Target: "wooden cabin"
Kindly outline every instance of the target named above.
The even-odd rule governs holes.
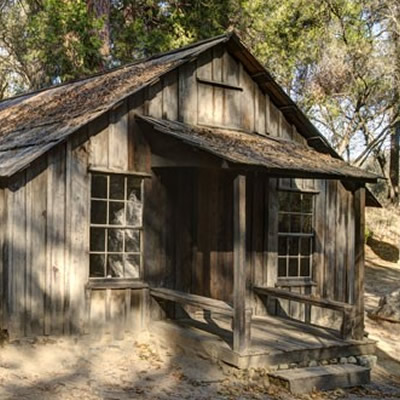
[[[364,184],[376,182],[378,176],[346,164],[293,102],[233,33],[201,42],[78,81],[0,101],[0,209],[2,224],[0,235],[0,326],[13,339],[27,336],[84,334],[124,336],[124,332],[158,328],[180,341],[191,331],[188,341],[206,344],[221,359],[239,367],[373,353],[373,344],[364,337],[364,206],[377,204]]]

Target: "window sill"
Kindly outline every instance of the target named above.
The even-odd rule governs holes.
[[[317,286],[317,283],[309,279],[295,278],[278,278],[278,280],[276,284],[275,283],[275,287],[312,287]]]
[[[148,288],[148,284],[140,280],[120,279],[113,279],[91,278],[86,285],[86,289],[96,290],[103,289],[143,289]]]

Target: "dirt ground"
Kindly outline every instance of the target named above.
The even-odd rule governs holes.
[[[241,399],[327,399],[400,399],[400,324],[375,321],[366,316],[366,329],[369,333],[369,337],[378,341],[378,364],[373,371],[373,383],[363,388],[325,392],[317,392],[295,398],[283,389],[269,385],[268,379],[250,371],[246,373],[202,359],[180,353],[166,347],[152,333],[144,333],[117,341],[108,340],[94,341],[87,338],[70,338],[64,339],[46,338],[28,339],[3,346],[0,350],[0,399],[59,400],[91,400],[158,399],[163,400],[186,399],[198,400]],[[386,224],[387,216],[376,210],[367,216],[374,226],[372,238],[366,248],[366,283],[365,294],[366,314],[377,306],[380,297],[398,287],[400,280],[400,265],[394,244],[400,235],[392,231],[393,224]],[[395,225],[400,227],[400,217],[396,217]]]

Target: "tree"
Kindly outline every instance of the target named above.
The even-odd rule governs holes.
[[[399,41],[399,0],[243,0],[189,0],[183,1],[127,0],[0,0],[0,97],[24,90],[37,88],[83,76],[221,33],[234,27],[248,46],[328,138],[339,153],[355,164],[376,169],[389,178],[392,199],[398,192],[398,134],[390,134],[399,123],[400,74]]]

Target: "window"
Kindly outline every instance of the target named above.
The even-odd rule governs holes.
[[[91,177],[90,247],[90,278],[139,278],[142,270],[142,179],[132,176],[93,173]]]
[[[313,194],[307,193],[288,191],[279,191],[279,215],[278,238],[278,278],[301,278],[306,279],[312,276],[311,266],[313,239]]]

